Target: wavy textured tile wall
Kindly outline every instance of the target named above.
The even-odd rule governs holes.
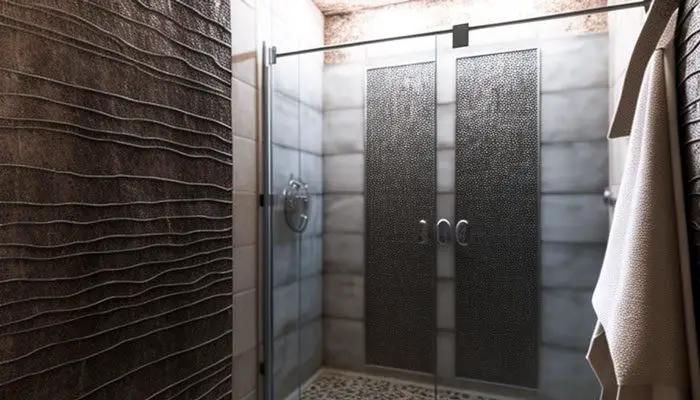
[[[697,13],[697,8],[700,4],[698,0],[682,1],[679,10],[676,41],[678,97],[678,103],[681,151],[681,157],[684,169],[686,184],[685,192],[689,233],[689,240],[691,244],[691,252],[693,287],[696,315],[696,323],[700,322],[698,315],[700,311],[700,269],[697,264],[700,256],[700,244],[698,240],[700,233],[700,199],[698,195],[700,182],[697,178],[700,174],[700,130],[698,104],[700,100],[700,93],[698,84],[700,77],[700,53],[698,49],[700,45],[700,17]]]
[[[228,1],[140,0],[101,2],[82,0],[8,0],[0,3],[0,262],[0,399],[222,399],[231,398],[232,306],[232,204],[230,11]]]

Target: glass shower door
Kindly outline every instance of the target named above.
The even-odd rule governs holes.
[[[436,73],[434,37],[339,51],[278,58],[271,70],[274,76],[270,92],[272,228],[272,253],[267,267],[271,320],[264,344],[271,349],[268,369],[275,400],[323,397],[355,399],[383,399],[390,395],[401,399],[413,392],[424,398],[435,397],[436,336],[435,231],[436,221]],[[313,186],[312,172],[322,175],[322,184]],[[322,145],[310,146],[317,131]],[[313,88],[322,87],[321,101],[314,95]],[[318,257],[307,256],[320,253],[320,267],[311,265]],[[303,233],[295,230],[306,223]],[[310,288],[309,282],[322,282]]]
[[[451,35],[438,38],[438,191],[438,210],[450,220],[454,229],[450,244],[438,250],[438,381],[445,386],[510,395],[528,395],[532,391],[512,391],[508,387],[536,389],[538,384],[539,281],[539,54],[536,48],[499,48],[480,46],[453,49]]]
[[[569,35],[553,38],[514,39],[513,31],[502,34],[494,30],[477,37],[476,32],[469,47],[453,49],[450,35],[438,38],[437,60],[438,68],[438,215],[465,229],[456,231],[454,245],[438,248],[438,334],[437,381],[443,386],[518,398],[557,400],[589,399],[599,395],[599,385],[585,357],[595,319],[589,300],[602,262],[607,234],[607,209],[599,197],[607,181],[607,150],[605,140],[607,121],[607,35]],[[520,37],[534,37],[522,29]]]

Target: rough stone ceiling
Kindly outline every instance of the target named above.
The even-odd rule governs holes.
[[[406,2],[412,0],[313,0],[317,6],[324,15],[329,15],[352,12],[364,9],[371,8]]]

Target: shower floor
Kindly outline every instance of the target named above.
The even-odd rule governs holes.
[[[302,393],[301,400],[352,400],[356,399],[369,400],[436,400],[435,393],[433,386],[429,385],[394,379],[383,378],[364,374],[352,373],[334,370],[323,370],[308,383]],[[437,400],[506,400],[506,398],[498,397],[465,391],[445,388],[440,387],[437,392]]]

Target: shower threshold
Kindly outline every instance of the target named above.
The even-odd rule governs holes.
[[[301,400],[433,400],[517,400],[517,398],[497,396],[483,393],[440,386],[436,388],[432,385],[404,380],[335,369],[321,368],[302,388]]]

